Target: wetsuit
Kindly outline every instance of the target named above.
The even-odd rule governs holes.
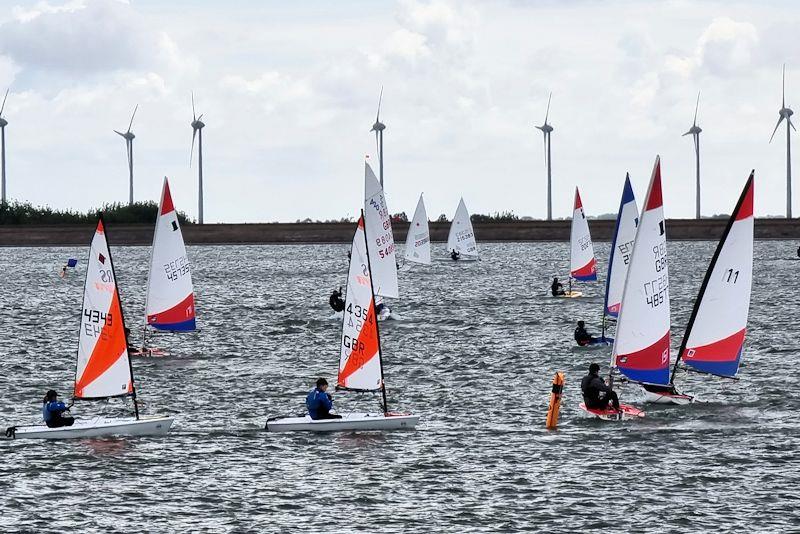
[[[565,293],[563,289],[563,285],[561,283],[554,281],[551,286],[551,290],[552,296],[556,296],[565,295]]]
[[[333,406],[333,404],[331,396],[315,387],[315,388],[310,391],[306,399],[306,405],[310,416],[313,420],[326,419],[338,419],[342,416],[329,413]]]
[[[586,346],[596,339],[590,335],[585,328],[579,326],[575,328],[574,337],[579,346]]]
[[[68,409],[64,403],[59,401],[50,401],[43,404],[42,413],[45,424],[50,428],[55,428],[67,426],[72,426],[74,422],[74,418],[70,416],[62,416],[63,412],[67,411]]]
[[[590,373],[583,378],[581,384],[581,388],[586,406],[592,409],[607,409],[610,401],[615,409],[619,411],[620,407],[617,394],[596,374]]]
[[[329,299],[329,303],[332,309],[336,312],[342,311],[345,307],[345,303],[341,297],[342,297],[341,291],[334,290]]]
[[[454,249],[451,252],[451,259],[454,260],[459,260],[461,254]]]

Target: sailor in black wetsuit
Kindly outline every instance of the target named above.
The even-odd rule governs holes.
[[[552,296],[561,296],[566,294],[563,288],[563,285],[559,282],[557,277],[554,277],[553,281],[551,285],[551,292]]]
[[[453,248],[450,255],[452,260],[457,261],[455,260],[459,260],[460,256],[460,253],[454,249]]]
[[[575,330],[574,335],[575,340],[579,346],[587,346],[598,339],[589,334],[585,327],[584,321],[578,321],[577,326]]]
[[[337,312],[343,311],[345,307],[345,303],[342,297],[341,286],[339,289],[333,291],[329,299],[329,304],[334,311]]]
[[[582,379],[581,388],[586,408],[604,410],[608,408],[610,402],[615,410],[620,411],[620,407],[617,394],[599,376],[600,366],[596,363],[592,363],[589,367],[589,373]]]

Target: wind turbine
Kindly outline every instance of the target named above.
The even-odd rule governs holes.
[[[376,136],[376,147],[378,152],[379,164],[379,180],[382,188],[384,183],[383,162],[383,132],[386,127],[385,124],[381,123],[379,119],[380,115],[380,110],[382,99],[383,86],[381,88],[377,112],[376,121],[373,125],[370,131],[374,131]]]
[[[192,144],[190,154],[190,168],[192,163],[193,152],[195,137],[198,137],[198,167],[199,171],[198,192],[198,223],[203,225],[203,174],[202,151],[202,128],[206,125],[201,121],[203,114],[196,116],[193,94],[193,91],[191,95],[192,104],[193,120],[191,123],[193,130]]]
[[[683,136],[692,135],[695,147],[696,163],[696,219],[701,219],[700,185],[700,163],[699,140],[699,135],[702,130],[697,124],[697,117],[699,106],[700,91],[698,93],[695,113],[692,127],[687,132],[683,134]]]
[[[137,104],[132,114],[128,129],[125,133],[115,130],[113,131],[125,139],[127,152],[129,171],[129,205],[132,205],[134,201],[133,176],[133,141],[135,136],[131,130],[133,120],[138,109],[138,104]]]
[[[7,200],[6,187],[6,167],[5,144],[5,127],[7,126],[8,122],[2,115],[9,90],[7,88],[2,104],[0,107],[0,155],[2,158],[2,162],[0,163],[1,175],[1,193],[0,200],[5,204]]]
[[[782,107],[779,111],[779,119],[770,139],[771,144],[777,130],[783,120],[786,119],[787,125],[786,169],[787,175],[787,195],[786,218],[792,218],[792,204],[791,181],[791,162],[790,141],[791,135],[790,128],[796,130],[790,118],[793,114],[792,110],[786,106],[785,101],[785,64],[783,65],[782,86]]]
[[[550,135],[553,130],[552,126],[548,124],[549,110],[552,93],[550,93],[548,100],[546,115],[543,126],[534,126],[543,132],[544,138],[545,160],[547,168],[547,219],[548,221],[552,220],[552,197],[551,164]]]

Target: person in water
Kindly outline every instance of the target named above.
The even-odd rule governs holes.
[[[574,333],[574,337],[579,346],[586,346],[598,340],[598,339],[589,334],[585,327],[584,321],[578,321],[577,326]]]
[[[451,255],[451,259],[455,261],[460,259],[460,252],[459,252],[454,249],[452,249],[451,252],[450,257]]]
[[[563,288],[563,285],[559,282],[557,277],[554,277],[553,281],[551,285],[551,290],[552,296],[562,296],[566,294]]]
[[[592,363],[589,367],[589,373],[582,379],[581,388],[586,407],[592,409],[604,410],[608,408],[610,402],[617,412],[621,411],[617,394],[604,381],[599,375],[600,366],[596,363]]]
[[[57,392],[53,390],[49,390],[46,394],[43,401],[42,413],[44,421],[47,427],[52,428],[71,426],[74,424],[74,418],[70,416],[64,416],[63,413],[69,411],[69,407],[62,402],[58,400]]]
[[[306,405],[310,416],[312,420],[329,419],[341,419],[340,415],[329,413],[333,406],[333,399],[331,395],[327,393],[328,385],[326,378],[319,378],[316,382],[316,387],[309,392],[306,399]]]
[[[339,312],[345,309],[345,302],[342,297],[341,287],[339,287],[338,290],[334,290],[331,295],[329,299],[329,303],[331,307],[335,312]]]

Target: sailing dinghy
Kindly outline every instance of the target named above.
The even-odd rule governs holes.
[[[430,236],[428,220],[422,194],[421,194],[416,207],[413,218],[409,226],[406,239],[405,250],[405,258],[406,262],[418,263],[428,265],[431,263],[431,253]]]
[[[669,404],[687,404],[692,398],[677,391],[674,384],[675,375],[682,360],[686,370],[731,379],[736,379],[743,348],[749,311],[752,282],[754,227],[753,201],[754,197],[754,173],[751,172],[708,267],[696,300],[677,356],[667,386],[644,384],[647,402]]]
[[[375,317],[373,276],[363,214],[355,233],[351,250],[351,256],[346,293],[346,305],[343,315],[337,390],[341,391],[381,393],[383,411],[376,413],[353,413],[343,414],[341,419],[325,419],[313,420],[308,416],[269,418],[265,426],[268,431],[337,431],[413,429],[420,417],[409,413],[389,412],[387,405],[378,322]]]
[[[164,355],[163,350],[152,348],[145,348],[148,330],[157,330],[179,332],[192,331],[196,330],[195,304],[190,266],[176,210],[174,206],[167,178],[165,176],[153,240],[146,293],[145,316],[141,350],[132,352],[133,355]]]
[[[478,260],[478,255],[477,244],[470,216],[462,197],[459,203],[449,231],[447,245],[447,252],[451,257],[456,256],[454,259],[470,260]]]
[[[571,298],[582,296],[581,292],[572,290],[572,281],[597,281],[596,267],[597,263],[594,254],[588,223],[586,219],[580,195],[577,186],[575,192],[573,215],[571,224],[570,243],[570,268],[569,289],[560,297]]]
[[[173,423],[173,417],[139,417],[133,371],[126,340],[124,318],[113,263],[108,245],[105,227],[101,216],[90,247],[82,310],[73,401],[103,400],[115,397],[132,397],[135,417],[120,418],[98,417],[87,419],[76,419],[72,426],[55,428],[50,428],[43,424],[11,427],[7,432],[9,437],[51,439],[83,438],[116,435],[136,436],[149,435],[165,435]]]
[[[366,237],[372,246],[369,250],[370,258],[374,275],[375,303],[380,308],[379,319],[384,320],[391,316],[391,311],[382,298],[398,298],[399,294],[396,255],[396,246],[394,240],[390,216],[383,189],[369,164],[365,162],[365,185],[364,216]]]

